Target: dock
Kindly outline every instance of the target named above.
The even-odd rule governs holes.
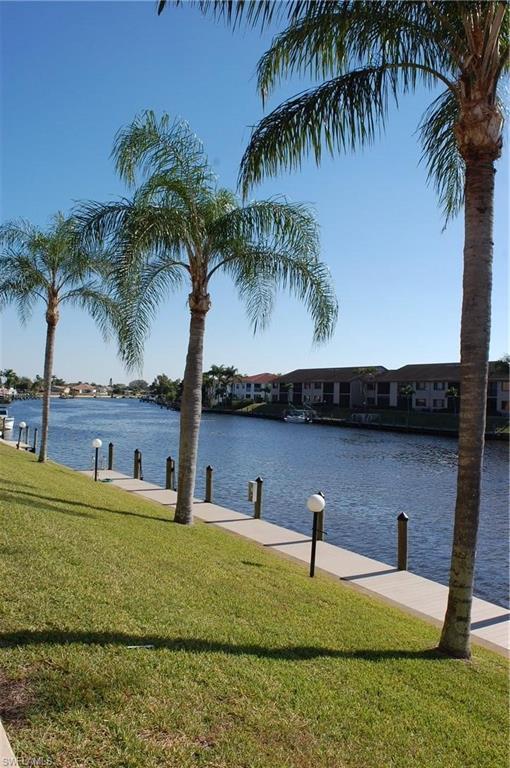
[[[345,585],[397,607],[439,627],[443,624],[449,590],[446,586],[412,573],[325,542],[317,541],[316,569],[340,581]],[[211,524],[252,541],[263,547],[308,566],[311,552],[311,538],[270,522],[252,517],[212,503],[194,500],[193,515],[206,524]],[[473,597],[471,633],[472,641],[510,658],[510,610],[479,598]],[[178,495],[175,491],[164,489],[153,483],[136,479],[112,470],[100,470],[98,476],[99,481],[106,481],[128,493],[132,493],[167,507],[174,507]],[[93,477],[93,470],[81,471],[84,476]]]

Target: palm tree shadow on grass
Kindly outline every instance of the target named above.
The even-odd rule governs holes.
[[[344,659],[359,659],[371,662],[380,662],[389,659],[401,660],[412,659],[420,659],[432,661],[440,661],[449,659],[435,648],[413,650],[405,649],[379,649],[375,648],[339,649],[317,646],[290,646],[275,647],[253,644],[237,644],[198,638],[182,637],[165,637],[158,635],[138,635],[116,632],[60,631],[28,630],[24,631],[0,633],[0,648],[15,648],[38,645],[126,646],[142,647],[151,645],[154,650],[167,650],[175,652],[199,653],[214,653],[236,656],[252,656],[287,661],[297,661],[321,658]]]
[[[154,515],[147,515],[127,510],[120,510],[107,507],[97,507],[86,503],[62,498],[47,496],[37,493],[33,493],[26,491],[19,491],[15,493],[7,488],[0,486],[0,501],[12,502],[16,500],[21,500],[25,497],[30,497],[27,501],[31,508],[41,509],[45,511],[50,510],[76,517],[84,517],[92,519],[96,519],[104,512],[123,516],[136,517],[144,519],[167,523],[172,521],[171,517],[165,518]],[[74,507],[82,507],[86,509],[92,510],[92,512],[64,509],[56,504]]]

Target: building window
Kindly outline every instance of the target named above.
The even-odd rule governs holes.
[[[368,390],[373,391],[375,388],[375,383],[373,382],[367,382],[366,386],[367,388],[367,392]]]
[[[508,412],[509,410],[509,401],[504,400],[504,401],[501,402],[501,406],[500,410],[503,411]]]
[[[510,385],[509,387],[510,383],[509,381],[504,381],[501,383],[501,387],[502,391],[509,391]]]
[[[415,403],[415,407],[426,407],[427,403],[426,399],[424,398],[416,398]]]
[[[493,381],[489,381],[488,383],[487,396],[490,397],[497,397],[497,382]]]
[[[322,387],[322,383],[320,382],[315,382],[314,384],[314,388],[317,389],[321,389]]]
[[[251,391],[251,383],[246,383],[245,386],[247,392],[250,391]]]
[[[445,403],[444,399],[434,399],[433,402],[433,407],[436,408],[441,409],[445,407]]]
[[[445,383],[443,382],[434,382],[433,387],[434,390],[437,391],[443,391],[445,388]]]
[[[311,386],[309,382],[305,382],[304,384],[304,388],[307,389],[311,388],[309,387]]]
[[[417,382],[416,385],[416,389],[421,391],[426,390],[426,382]]]

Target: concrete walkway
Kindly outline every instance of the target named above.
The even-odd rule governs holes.
[[[318,541],[317,545],[316,568],[341,580],[347,585],[383,600],[438,626],[442,625],[446,608],[448,587],[407,571],[399,571],[394,567],[325,542]],[[244,514],[210,503],[194,501],[194,515],[205,523],[214,525],[251,540],[276,552],[308,565],[310,560],[311,538],[263,520],[257,520]],[[472,641],[510,657],[510,614],[509,610],[475,597],[472,609]],[[109,480],[115,486],[163,505],[174,506],[177,496],[176,492],[163,489],[153,483],[134,479],[115,471],[101,470],[98,479]],[[92,477],[93,471],[84,471],[80,473]]]

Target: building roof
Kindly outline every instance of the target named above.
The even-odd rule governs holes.
[[[72,384],[68,386],[71,390],[92,391],[96,391],[97,387],[95,386],[90,385],[86,383],[80,383],[76,384]]]
[[[243,383],[266,383],[271,382],[278,378],[276,374],[266,372],[254,375],[241,377],[240,382]]]
[[[395,370],[386,371],[376,377],[378,381],[388,382],[395,381],[400,382],[423,381],[435,381],[458,382],[460,379],[460,363],[429,363],[425,364],[410,364]],[[489,378],[493,380],[504,380],[508,379],[508,373],[498,369],[497,365],[494,361],[489,364]]]
[[[385,366],[352,366],[354,367],[326,368],[298,369],[277,377],[278,382],[299,383],[318,381],[323,382],[344,382],[360,377],[360,371],[364,368],[373,368],[378,372],[386,372]]]

